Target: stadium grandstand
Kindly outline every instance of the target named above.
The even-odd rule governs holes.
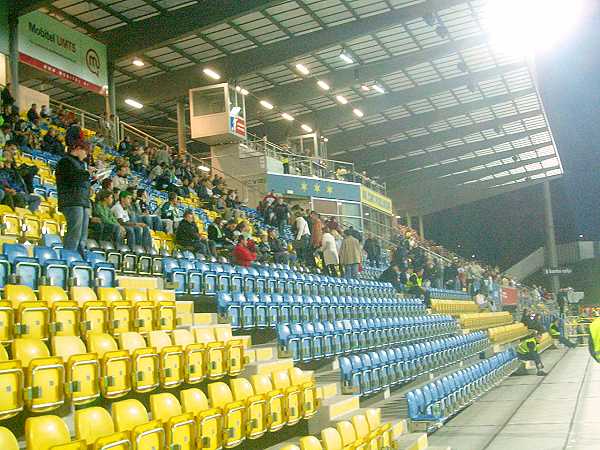
[[[600,449],[593,425],[599,423],[600,369],[588,352],[600,359],[600,322],[588,320],[569,327],[559,297],[557,275],[550,290],[524,284],[483,261],[462,257],[426,238],[423,216],[538,184],[545,197],[548,265],[558,267],[549,184],[564,173],[537,85],[535,67],[528,55],[504,52],[495,45],[491,19],[502,15],[495,0],[12,0],[0,3],[0,148],[0,450],[396,450]]]

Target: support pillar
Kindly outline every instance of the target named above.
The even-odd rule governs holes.
[[[410,228],[412,228],[412,218],[410,214],[407,214],[407,226]]]
[[[110,114],[114,114],[116,116],[117,111],[116,104],[116,91],[114,73],[114,65],[109,62],[108,69],[108,91],[106,107],[106,112],[110,117]]]
[[[9,48],[11,84],[11,93],[15,100],[15,104],[19,106],[19,53],[18,46],[18,15],[11,13],[9,16]]]
[[[179,152],[186,152],[186,132],[185,109],[185,105],[181,100],[177,100],[177,126],[178,148]]]
[[[556,268],[558,267],[558,260],[555,236],[554,222],[553,219],[552,202],[550,184],[547,179],[543,184],[544,205],[545,225],[545,235],[546,239],[545,254],[545,259],[547,267]],[[551,275],[551,286],[556,300],[558,297],[558,292],[560,288],[560,281],[558,275]]]
[[[425,239],[424,230],[423,218],[420,214],[418,217],[418,221],[419,233],[421,239]]]

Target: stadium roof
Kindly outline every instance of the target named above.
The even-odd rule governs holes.
[[[38,7],[69,25],[106,43],[115,62],[119,114],[125,121],[174,126],[164,118],[175,118],[176,100],[185,97],[189,88],[215,83],[201,72],[207,66],[251,92],[246,101],[250,128],[255,127],[275,140],[298,134],[298,122],[307,123],[327,138],[329,158],[353,161],[358,168],[386,183],[399,213],[425,214],[523,187],[562,174],[562,167],[535,84],[534,72],[526,59],[506,56],[494,50],[480,22],[485,0],[302,0],[287,1],[235,0],[207,1],[171,0],[67,0],[49,1],[21,0],[25,12]],[[92,110],[102,111],[103,100],[59,79],[50,79],[25,70],[25,85],[43,90],[59,100]],[[123,99],[132,97],[145,105],[139,112],[125,107]],[[265,98],[277,107],[267,112],[257,102]],[[292,124],[280,117],[283,110],[298,119]],[[175,131],[156,136],[175,143]],[[145,62],[143,68],[132,64],[134,56]],[[316,84],[319,79],[331,87],[326,92]],[[295,65],[303,64],[310,73],[302,75]],[[352,59],[352,64],[339,58],[342,51]],[[335,98],[341,94],[350,104],[342,105]],[[354,107],[364,114],[359,118],[353,112]]]

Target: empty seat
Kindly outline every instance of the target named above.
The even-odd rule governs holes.
[[[281,391],[285,397],[285,406],[286,420],[287,424],[291,426],[299,422],[302,417],[302,393],[299,387],[292,385],[287,371],[283,370],[282,371],[274,372],[271,376],[274,388]]]
[[[163,423],[166,434],[166,442],[167,448],[177,448],[180,450],[192,450],[196,448],[195,442],[196,432],[196,422],[193,412],[183,413],[179,400],[173,394],[167,393],[150,395],[150,404],[152,416],[154,420],[158,420]]]
[[[244,402],[246,406],[246,436],[250,439],[255,439],[260,437],[266,433],[267,429],[267,414],[268,416],[267,404],[265,396],[255,392],[252,385],[249,380],[239,377],[230,380],[230,385],[234,400]]]
[[[105,302],[99,301],[94,291],[88,287],[79,287],[75,286],[70,288],[70,299],[76,303],[79,307],[81,312],[80,316],[81,320],[81,334],[84,336],[90,333],[104,333],[108,331],[108,323],[109,319],[108,308]]]
[[[173,343],[181,347],[184,353],[184,372],[185,382],[188,384],[195,384],[204,380],[206,376],[205,365],[205,348],[204,344],[195,342],[193,334],[189,330],[181,329],[177,329],[172,332]]]
[[[88,447],[94,450],[110,449],[113,450],[127,450],[131,448],[130,434],[126,431],[116,432],[113,421],[109,412],[101,407],[87,407],[87,408],[76,410],[74,415],[75,433],[76,438],[85,442]]]
[[[119,291],[115,288],[102,287],[97,289],[98,295],[98,299],[103,302],[108,306],[109,320],[109,328],[112,335],[117,336],[121,333],[128,332],[133,330],[133,321],[134,315],[131,303],[123,300]]]
[[[4,427],[0,427],[0,447],[4,450],[19,450],[18,441],[10,430]]]
[[[210,408],[208,400],[204,392],[196,388],[192,388],[180,391],[181,406],[184,412],[191,413],[196,417],[197,425],[197,448],[205,450],[216,450],[222,448],[222,438],[223,434],[222,425],[222,414],[219,408]]]
[[[67,426],[59,416],[47,415],[46,416],[30,417],[25,421],[25,438],[27,449],[44,450],[49,450],[57,446],[71,443],[70,433]],[[77,445],[76,449],[81,449],[85,450],[85,446],[81,446],[82,443]]]
[[[5,297],[12,305],[16,312],[15,323],[17,335],[23,338],[47,339],[49,332],[50,312],[48,307],[45,302],[38,301],[36,296],[30,286],[12,285],[5,285]]]
[[[183,383],[185,378],[184,368],[184,353],[181,346],[177,345],[173,345],[171,339],[167,333],[163,331],[152,331],[148,333],[148,342],[150,346],[156,349],[160,356],[160,381],[162,386],[166,388],[171,388],[179,386]]]
[[[154,420],[150,421],[146,410],[142,403],[134,399],[129,399],[116,402],[112,405],[111,413],[116,430],[120,432],[129,431],[134,450],[159,449],[165,448],[165,432],[159,420]]]
[[[205,358],[205,373],[209,379],[214,380],[224,377],[227,373],[227,362],[225,358],[225,351],[224,342],[216,341],[213,333],[212,328],[206,327],[193,328],[196,343],[203,343],[206,347]]]
[[[100,386],[103,398],[119,398],[129,393],[132,388],[132,367],[131,358],[127,350],[119,350],[116,342],[111,335],[105,334],[92,333],[88,335],[87,345],[89,351],[97,354],[100,361],[102,379]]]
[[[212,408],[217,408],[221,411],[223,420],[223,445],[226,447],[233,447],[242,443],[246,437],[245,406],[243,402],[234,401],[232,393],[228,385],[222,382],[215,382],[208,385],[208,396],[210,404]]]
[[[126,332],[120,334],[118,338],[121,350],[127,350],[131,356],[132,362],[132,386],[134,391],[139,392],[147,392],[155,389],[159,386],[160,382],[159,372],[160,364],[159,356],[155,348],[149,347],[141,334],[133,332]]]

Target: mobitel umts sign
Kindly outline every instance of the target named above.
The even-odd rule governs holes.
[[[102,94],[106,94],[107,86],[107,56],[106,47],[97,41],[64,25],[58,21],[40,12],[35,11],[19,18],[19,45],[20,61],[39,69],[73,82],[86,89]]]

